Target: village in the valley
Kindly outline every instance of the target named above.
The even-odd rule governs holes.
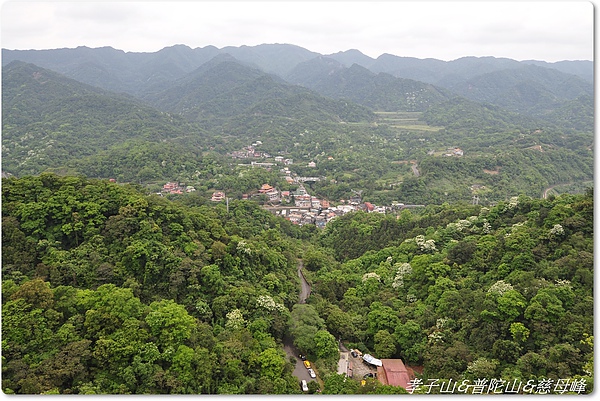
[[[310,193],[306,187],[307,183],[320,181],[324,177],[308,176],[299,176],[290,170],[289,166],[294,164],[292,159],[287,159],[282,156],[272,156],[265,152],[257,151],[256,147],[263,143],[258,141],[238,151],[234,151],[229,154],[233,159],[254,159],[249,163],[239,164],[255,168],[264,168],[268,169],[279,168],[287,183],[298,188],[293,191],[282,191],[277,188],[265,183],[254,191],[242,195],[242,199],[256,199],[262,201],[264,208],[298,225],[313,224],[322,229],[329,221],[347,213],[360,210],[370,213],[389,213],[398,211],[405,208],[421,207],[424,205],[407,205],[403,203],[395,203],[390,206],[378,206],[368,202],[363,202],[361,196],[362,190],[353,190],[350,199],[337,201],[338,205],[332,205],[329,200],[320,198]],[[180,194],[194,192],[196,188],[168,181],[162,188],[162,194]],[[211,201],[215,202],[228,201],[228,197],[224,191],[216,191],[212,193]],[[310,161],[306,166],[312,168],[316,167],[315,161]],[[256,159],[274,160],[271,162],[260,162]]]

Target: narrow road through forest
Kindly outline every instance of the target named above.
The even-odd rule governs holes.
[[[543,199],[547,199],[548,193],[550,191],[555,188],[555,187],[565,185],[569,185],[573,183],[569,182],[567,183],[561,183],[553,185],[547,188],[543,191],[542,197]]]
[[[420,171],[419,173],[418,167],[416,162],[413,162],[411,166],[411,168],[415,176],[418,177],[420,176]]]
[[[306,302],[306,300],[310,294],[311,290],[310,286],[306,280],[302,272],[303,264],[303,260],[299,259],[298,264],[297,272],[300,279],[301,285],[301,290],[299,294],[299,303],[302,304]]]
[[[293,344],[293,338],[286,336],[283,340],[284,350],[289,357],[293,357],[295,361],[295,367],[292,374],[300,380],[305,380],[308,382],[316,379],[311,378],[302,361],[298,358],[299,352]],[[303,262],[300,258],[298,262],[297,272],[300,279],[301,286],[298,303],[302,304],[305,303],[311,291],[311,287],[306,280],[302,272]]]

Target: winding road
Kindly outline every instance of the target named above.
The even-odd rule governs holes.
[[[292,374],[300,380],[312,381],[316,379],[310,377],[308,371],[304,366],[302,361],[298,357],[299,353],[293,344],[293,339],[290,337],[285,337],[283,341],[284,350],[289,357],[293,357],[295,361],[295,367]],[[303,304],[311,293],[311,289],[302,272],[303,265],[303,261],[299,258],[297,271],[301,284],[301,290],[300,290],[298,303]]]
[[[306,300],[310,294],[311,292],[311,288],[307,281],[306,280],[302,272],[303,264],[303,260],[299,259],[297,272],[301,282],[301,290],[299,294],[299,301],[298,303],[302,304],[306,302]]]
[[[416,162],[410,162],[412,163],[411,168],[415,176],[418,177],[420,176],[420,171],[419,173],[418,167]]]
[[[573,183],[571,182],[567,182],[569,183],[561,183],[553,185],[547,188],[543,191],[542,197],[543,199],[547,199],[548,195],[548,192],[555,188],[555,187],[565,185],[569,185]]]

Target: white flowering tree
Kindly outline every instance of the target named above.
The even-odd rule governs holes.
[[[368,272],[370,273],[365,273],[362,277],[362,282],[364,283],[372,279],[377,281],[378,282],[382,281],[380,275],[374,272]]]
[[[487,292],[493,294],[503,295],[506,292],[514,289],[512,285],[508,283],[503,280],[499,280],[490,287]]]
[[[404,287],[404,278],[412,272],[412,268],[410,263],[397,263],[393,266],[396,270],[396,274],[392,283],[392,287],[396,289]]]
[[[481,357],[468,364],[467,369],[467,375],[472,379],[480,379],[487,378],[489,379],[495,377],[496,371],[500,361],[492,359],[490,360],[484,357]]]
[[[555,238],[563,236],[565,233],[564,228],[559,224],[555,224],[549,232],[550,236]]]
[[[414,243],[419,251],[425,253],[433,253],[437,251],[436,245],[434,239],[428,239],[427,241],[423,235],[419,235],[415,237],[407,239],[404,242],[409,244]]]
[[[245,326],[246,322],[240,310],[239,309],[235,309],[227,313],[225,327],[232,330],[236,330]]]
[[[268,295],[262,295],[257,297],[256,306],[257,308],[266,310],[270,312],[276,311],[277,312],[282,312],[285,310],[285,306],[280,303],[276,303],[272,297]]]

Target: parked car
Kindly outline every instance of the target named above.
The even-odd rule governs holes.
[[[316,374],[312,368],[310,368],[309,367],[308,372],[311,378],[316,378]]]
[[[306,361],[306,356],[301,354],[300,353],[299,357],[302,361]]]
[[[358,355],[353,349],[351,352],[352,357],[356,358]]]
[[[363,376],[364,379],[369,378],[375,378],[376,376],[376,374],[374,373],[368,373]]]
[[[308,392],[308,388],[306,380],[302,380],[301,383],[301,387],[302,391],[307,392]]]
[[[311,367],[311,365],[309,361],[305,360],[304,359],[304,363],[303,361],[305,367],[308,369],[312,368]]]

